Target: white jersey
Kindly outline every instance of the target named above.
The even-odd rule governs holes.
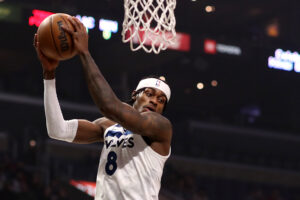
[[[106,129],[104,136],[104,145],[101,154],[97,177],[95,200],[158,200],[158,195],[160,188],[163,169],[165,162],[169,156],[163,156],[154,151],[144,140],[141,136],[123,128],[120,124],[116,124]]]

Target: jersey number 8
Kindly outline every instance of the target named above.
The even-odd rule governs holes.
[[[111,176],[112,175],[114,174],[117,168],[117,164],[116,162],[117,158],[117,154],[115,152],[111,151],[108,154],[107,158],[107,162],[105,166],[105,170],[107,174]]]

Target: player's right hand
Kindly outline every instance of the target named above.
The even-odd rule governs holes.
[[[44,72],[54,72],[57,67],[60,61],[52,59],[45,56],[42,52],[39,46],[38,37],[38,36],[36,33],[34,36],[34,44],[33,44],[36,50],[37,54],[38,57],[41,63],[44,70]]]
[[[73,30],[68,27],[62,26],[62,29],[69,33],[72,37],[73,39],[74,45],[77,51],[77,53],[82,54],[87,53],[89,52],[88,45],[88,35],[87,30],[83,23],[80,20],[73,16],[74,17],[68,17],[69,22],[73,25],[74,30]]]

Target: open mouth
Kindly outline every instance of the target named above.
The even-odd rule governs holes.
[[[145,111],[150,111],[155,112],[155,109],[152,107],[147,106],[143,108],[147,110]]]

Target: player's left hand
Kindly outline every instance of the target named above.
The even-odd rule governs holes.
[[[37,55],[41,63],[44,70],[44,71],[49,72],[54,72],[57,67],[60,61],[52,59],[45,56],[42,52],[39,45],[38,39],[38,35],[36,33],[34,36],[34,42],[33,44],[35,48]]]
[[[74,27],[74,31],[67,27],[63,26],[62,27],[65,31],[72,35],[74,45],[76,49],[79,54],[83,53],[87,53],[89,51],[88,48],[88,35],[86,27],[80,21],[80,20],[75,17],[69,17],[68,19],[73,26]]]

